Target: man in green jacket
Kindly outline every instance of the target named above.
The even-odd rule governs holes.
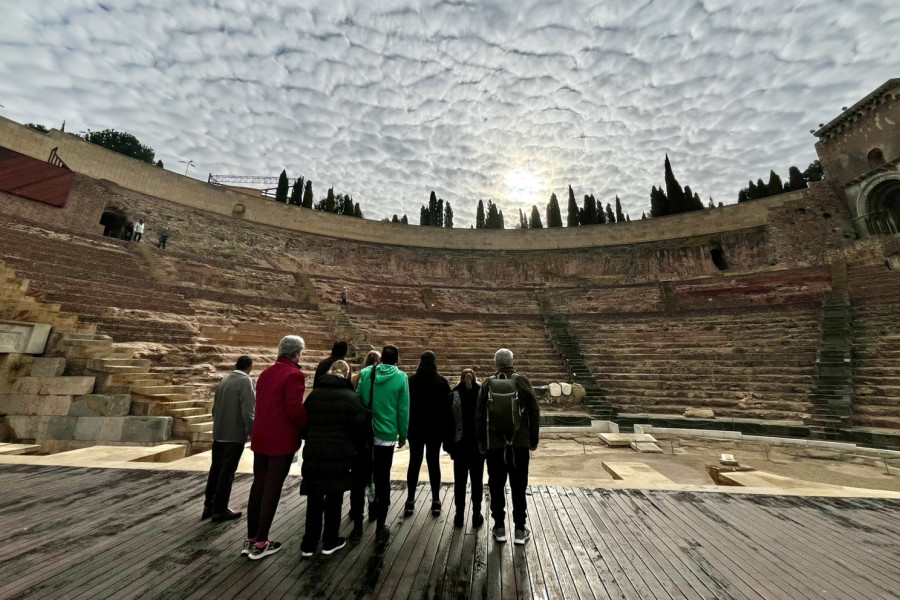
[[[361,396],[363,405],[372,411],[374,440],[373,463],[373,481],[375,488],[375,508],[370,507],[370,511],[375,513],[377,521],[376,538],[382,542],[390,534],[385,524],[390,502],[390,475],[395,445],[401,448],[406,444],[409,418],[409,388],[407,375],[398,369],[399,351],[396,346],[388,345],[382,349],[381,363],[368,367],[361,372],[356,392]]]

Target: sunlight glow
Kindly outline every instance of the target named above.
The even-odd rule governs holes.
[[[542,185],[536,176],[531,172],[521,169],[515,169],[507,174],[506,179],[506,196],[509,202],[524,209],[534,204],[539,204]]]

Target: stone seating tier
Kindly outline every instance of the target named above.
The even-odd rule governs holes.
[[[677,314],[670,317],[646,315],[603,320],[582,316],[569,319],[579,336],[581,348],[608,400],[623,413],[681,414],[688,407],[713,409],[717,416],[785,420],[798,420],[810,410],[809,398],[816,355],[819,316],[815,310],[768,310],[742,313]]]
[[[884,264],[852,264],[847,267],[847,280],[851,301],[855,305],[861,304],[900,303],[900,271],[889,270]]]
[[[852,409],[853,425],[863,427],[900,429],[900,351],[900,303],[876,305],[865,303],[854,308],[852,321],[853,353],[852,352],[854,393]]]
[[[673,281],[672,286],[681,310],[737,307],[741,306],[756,307],[811,302],[818,303],[821,297],[831,291],[832,284],[830,270],[826,267],[806,267],[736,275],[724,274],[716,276],[686,280]]]
[[[584,288],[554,288],[539,292],[544,312],[557,313],[602,313],[641,312],[661,312],[664,307],[661,293],[658,284],[648,285],[612,286],[608,287],[596,286]]]

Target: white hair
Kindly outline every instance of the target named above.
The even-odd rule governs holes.
[[[302,337],[295,335],[287,335],[280,341],[278,352],[279,358],[282,357],[292,358],[298,353],[302,353],[305,348],[305,342]]]
[[[511,367],[513,366],[513,352],[505,348],[500,348],[495,354],[495,363],[498,368]]]

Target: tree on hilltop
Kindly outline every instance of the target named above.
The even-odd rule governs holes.
[[[519,228],[522,229],[528,229],[528,225],[527,220],[521,208],[518,209],[519,215]]]
[[[605,210],[607,223],[612,224],[616,223],[616,217],[610,204],[608,202]]]
[[[824,172],[820,162],[817,158],[816,160],[811,163],[803,173],[804,177],[807,182],[816,182],[821,181],[824,177]]]
[[[774,172],[774,170],[770,170],[769,180],[766,185],[766,189],[769,196],[777,195],[784,192],[784,186],[781,179],[779,175]]]
[[[623,222],[626,220],[624,215],[619,197],[616,194],[615,199],[615,213],[617,222]]]
[[[279,177],[278,184],[276,190],[275,201],[282,203],[287,203],[289,184],[285,169],[284,169]]]
[[[391,222],[399,224],[400,222],[398,215],[394,214],[391,219]]]
[[[685,212],[687,207],[686,204],[684,191],[678,182],[674,175],[668,155],[666,154],[664,163],[665,175],[665,182],[666,188],[665,193],[668,200],[668,206],[670,210],[670,214],[675,214]]]
[[[533,205],[528,225],[530,229],[543,229],[543,224],[541,218],[540,213],[536,205]]]
[[[408,225],[408,219],[406,214],[404,214],[400,220],[401,224]]]
[[[504,227],[502,212],[499,210],[498,205],[494,203],[489,198],[487,209],[487,215],[485,221],[485,228],[492,229],[503,229]]]
[[[485,228],[485,213],[483,201],[479,199],[477,207],[475,228],[480,229]]]
[[[432,220],[432,225],[436,227],[444,227],[444,203],[443,199],[439,199],[437,205],[437,209],[435,213],[433,213]]]
[[[567,227],[579,226],[581,224],[578,205],[574,195],[572,187],[568,185],[568,195],[567,218]]]
[[[336,205],[333,187],[330,187],[327,192],[326,198],[324,202],[324,212],[334,213]]]
[[[547,227],[549,228],[562,227],[563,226],[560,208],[556,195],[552,193],[546,209],[546,213]]]
[[[32,130],[37,131],[41,133],[49,133],[49,129],[45,126],[41,124],[31,123],[26,123],[25,126]]]
[[[305,208],[313,209],[315,201],[314,198],[311,180],[307,180],[304,188],[302,206]]]
[[[660,188],[653,186],[651,191],[650,198],[651,205],[650,216],[654,218],[665,216],[671,213],[668,202],[668,199],[664,191]]]
[[[304,178],[301,176],[296,179],[294,184],[293,184],[289,201],[289,204],[296,206],[302,206],[302,200],[304,184]]]
[[[788,173],[789,179],[785,187],[786,191],[795,191],[805,189],[807,186],[807,182],[804,176],[796,166],[790,166]]]
[[[153,149],[139,142],[136,137],[128,133],[118,131],[111,129],[107,129],[102,131],[96,132],[89,131],[81,137],[89,142],[119,153],[150,164],[154,164],[155,153]]]
[[[583,206],[579,211],[579,220],[582,225],[590,225],[605,222],[605,218],[601,221],[599,218],[596,201],[593,195],[584,195]]]
[[[164,165],[162,160],[160,159],[159,161],[158,159],[155,166],[160,168],[164,168]]]
[[[453,218],[454,214],[451,205],[450,201],[446,201],[444,209],[444,219],[443,226],[446,228],[453,228]]]

